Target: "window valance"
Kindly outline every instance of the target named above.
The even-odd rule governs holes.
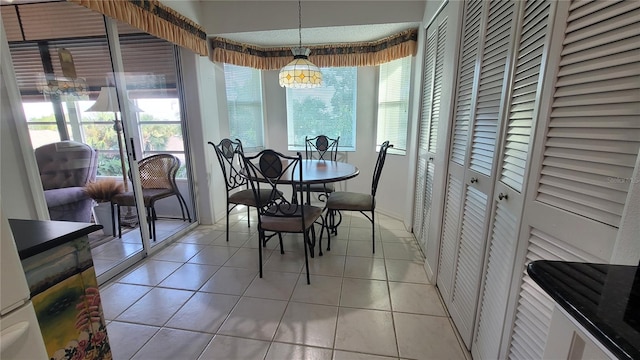
[[[417,47],[418,28],[406,30],[400,33],[375,41],[359,43],[337,44],[314,46],[306,46],[312,51],[308,59],[319,67],[374,66],[411,55],[415,55]],[[291,47],[265,48],[253,45],[240,43],[218,37],[211,37],[209,41],[210,50],[209,57],[212,61],[220,62],[266,70],[277,70],[284,66],[292,60]]]
[[[206,33],[204,28],[170,8],[162,4],[157,0],[67,0],[131,25],[150,34],[191,50],[203,56],[207,55]]]

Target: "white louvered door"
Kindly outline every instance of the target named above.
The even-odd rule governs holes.
[[[505,135],[502,141],[498,173],[492,202],[493,214],[490,227],[489,246],[479,306],[478,317],[472,350],[475,359],[498,359],[500,354],[513,269],[516,255],[516,247],[523,209],[525,180],[529,165],[532,134],[539,110],[542,86],[542,70],[547,58],[550,37],[548,32],[552,2],[548,0],[525,0],[518,9],[518,22],[516,28],[516,49],[513,59],[514,67],[510,76],[510,85],[505,123]]]
[[[503,334],[511,341],[502,356],[517,359],[542,358],[553,302],[529,278],[524,271],[526,264],[534,259],[552,259],[609,262],[612,254],[617,231],[629,188],[630,180],[640,145],[640,1],[600,1],[594,2],[574,1],[557,3],[557,13],[554,27],[558,27],[558,36],[552,41],[550,67],[545,73],[545,78],[555,79],[554,86],[545,87],[544,93],[552,94],[549,109],[539,117],[542,123],[537,130],[528,191],[525,197],[523,224],[521,228],[521,259],[516,260],[519,291],[515,294],[513,328]]]
[[[466,77],[460,77],[455,130],[467,128],[468,139],[463,158],[452,156],[450,178],[463,176],[460,211],[456,216],[459,220],[459,227],[455,236],[455,246],[447,245],[456,251],[454,259],[442,259],[448,261],[453,260],[453,282],[445,300],[453,320],[466,345],[470,350],[476,315],[491,208],[489,199],[492,195],[498,157],[496,150],[500,134],[501,117],[504,112],[507,79],[512,42],[511,30],[514,25],[516,2],[490,1],[486,2],[468,2],[465,17],[465,26],[469,25],[462,47],[461,73],[470,75],[473,65],[472,85],[471,92],[464,88]],[[452,153],[462,154],[461,142],[456,142],[455,136],[462,137],[461,131],[454,135]],[[465,103],[466,99],[471,100],[468,108]],[[458,164],[458,160],[465,160],[463,165]],[[450,191],[459,191],[451,187]]]
[[[445,183],[448,134],[450,130],[448,119],[450,115],[454,89],[453,83],[448,80],[454,78],[455,66],[450,60],[458,58],[455,53],[459,30],[448,26],[448,19],[458,17],[462,8],[461,4],[453,3],[445,6],[426,29],[422,103],[416,185],[416,195],[414,213],[414,234],[426,256],[425,267],[431,279],[435,273],[438,264],[440,234],[442,219],[442,212],[432,209],[441,209],[444,201],[444,192],[433,193],[433,189],[443,188]]]

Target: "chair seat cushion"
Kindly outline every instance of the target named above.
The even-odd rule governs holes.
[[[307,191],[307,187],[308,188],[310,192],[330,193],[335,191],[335,187],[333,183],[327,183],[325,184],[315,184],[305,185],[304,187],[304,191]],[[295,189],[299,189],[299,185],[297,185]]]
[[[329,197],[326,205],[328,209],[333,210],[369,211],[373,211],[375,204],[375,200],[373,196],[369,194],[346,192],[333,192]]]
[[[229,196],[229,203],[245,205],[249,206],[256,207],[254,195],[253,190],[249,189],[245,189],[234,193]],[[272,191],[269,189],[261,189],[259,193],[261,203],[265,203],[269,201],[271,197]],[[279,193],[280,197],[282,194],[280,191]]]
[[[62,188],[46,190],[44,192],[45,200],[49,208],[65,205],[88,199],[89,197],[82,187],[65,187],[67,188]]]
[[[304,205],[304,222],[305,226],[303,229],[303,224],[301,220],[301,206],[291,205],[297,207],[296,211],[291,214],[281,216],[261,215],[260,218],[262,229],[267,231],[282,232],[302,232],[312,226],[315,221],[321,216],[323,209],[315,206]],[[279,212],[275,212],[276,215]]]
[[[145,207],[149,207],[156,201],[163,198],[175,195],[174,191],[170,189],[152,189],[143,189],[143,195]],[[116,195],[111,200],[111,202],[120,206],[135,206],[134,192],[130,191]]]

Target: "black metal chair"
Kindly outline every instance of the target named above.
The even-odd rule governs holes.
[[[187,219],[191,222],[189,210],[185,200],[178,189],[175,179],[180,166],[180,160],[176,156],[169,154],[156,154],[142,159],[138,162],[141,185],[144,204],[147,210],[147,214],[150,236],[155,242],[156,238],[156,230],[155,221],[157,218],[155,207],[155,202],[161,199],[172,196],[176,196],[180,205],[183,221]],[[136,204],[133,190],[113,196],[111,200],[112,214],[114,205],[117,206],[117,214],[119,220],[120,218],[120,206],[135,206]],[[118,221],[118,236],[122,237],[120,221]],[[115,221],[114,223],[114,235],[115,233]]]
[[[264,150],[255,156],[247,157],[242,154],[248,179],[257,203],[264,191],[270,192],[269,201],[261,203],[258,207],[259,257],[259,267],[260,277],[263,277],[263,262],[262,249],[266,244],[268,240],[278,234],[280,245],[280,253],[284,254],[282,238],[282,233],[302,233],[304,238],[305,265],[307,276],[307,283],[310,285],[308,251],[313,257],[313,248],[315,244],[316,236],[314,224],[320,220],[321,229],[324,229],[324,220],[322,216],[323,208],[304,204],[304,194],[297,182],[291,180],[302,180],[301,154],[299,153],[295,156],[286,156],[272,150]],[[281,192],[276,187],[291,183],[292,201],[287,200],[285,196],[280,196]]]
[[[329,229],[335,234],[337,234],[337,228],[342,220],[341,211],[358,211],[364,215],[372,224],[372,235],[373,253],[375,253],[375,197],[378,184],[385,161],[388,148],[394,146],[389,144],[389,141],[385,141],[381,146],[379,152],[373,174],[371,193],[369,194],[350,192],[333,192],[328,198],[326,205],[329,218]],[[338,223],[334,222],[337,215],[338,217]],[[330,239],[329,237],[328,250],[330,250]],[[365,212],[371,212],[370,218]]]
[[[327,160],[336,161],[340,136],[334,139],[330,138],[325,135],[319,135],[311,138],[305,136],[305,158],[308,159]],[[312,193],[318,193],[318,199],[322,201],[327,198],[329,194],[335,191],[335,187],[333,183],[325,183],[323,184],[311,184],[305,186],[305,190]]]
[[[244,165],[241,156],[244,153],[241,141],[238,139],[235,141],[225,138],[217,145],[212,142],[208,142],[215,150],[223,175],[225,182],[227,199],[226,208],[226,241],[229,242],[229,215],[234,208],[239,205],[247,206],[247,224],[250,228],[250,207],[256,207],[256,203],[253,193],[247,182],[246,175],[241,172]],[[267,201],[270,194],[267,190],[261,193],[261,201]]]

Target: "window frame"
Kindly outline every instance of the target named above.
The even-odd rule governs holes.
[[[388,139],[394,147],[388,149],[389,154],[399,155],[403,156],[407,155],[407,148],[409,129],[411,106],[411,85],[413,65],[413,56],[408,56],[385,63],[378,66],[378,87],[376,109],[376,151],[379,151],[380,144]],[[404,117],[394,120],[400,122],[400,126],[394,129],[398,132],[399,136],[391,137],[387,135],[389,127],[383,125],[381,118],[383,110],[394,107],[400,107],[400,112],[404,107]],[[389,86],[383,87],[383,84],[388,85],[388,82],[383,82],[383,78],[389,70],[388,67],[393,65],[401,64],[402,78],[397,90],[403,93],[394,92],[389,94]],[[404,141],[399,140],[404,133]],[[391,98],[389,101],[384,98]]]

